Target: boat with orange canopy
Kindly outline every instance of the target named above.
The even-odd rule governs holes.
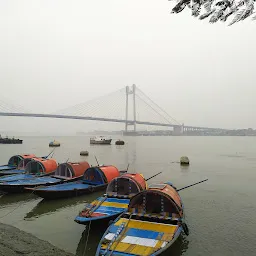
[[[150,185],[148,189],[140,192],[131,199],[128,207],[128,211],[119,216],[107,229],[102,238],[97,249],[96,256],[110,256],[154,256],[159,255],[162,253],[172,245],[180,235],[182,231],[187,235],[189,235],[189,230],[185,222],[184,213],[184,206],[178,191],[195,185],[205,181],[206,180],[178,189],[171,182]]]
[[[0,166],[0,176],[12,175],[16,174],[20,174],[25,173],[25,168],[29,161],[30,162],[34,158],[38,158],[33,154],[22,154],[20,155],[15,155],[10,158],[7,165],[4,165]],[[48,157],[52,154],[54,150],[53,150],[46,156],[41,157],[41,158],[48,159]]]
[[[20,184],[22,182],[21,181],[41,176],[45,176],[53,174],[56,170],[58,166],[58,164],[55,159],[47,159],[43,158],[33,157],[32,160],[27,163],[25,167],[25,172],[24,174],[12,175],[0,178],[0,190],[7,192],[18,192],[22,190],[23,190],[24,186]]]
[[[34,157],[37,157],[33,154],[26,154],[22,155],[15,155],[11,157],[6,165],[1,165],[0,168],[0,176],[2,172],[2,171],[13,170],[19,168],[20,164],[20,162],[26,159],[30,159]]]
[[[122,213],[127,210],[128,205],[131,197],[147,188],[147,184],[142,174],[137,173],[131,174],[132,173],[127,173],[119,177],[114,178],[107,187],[106,191],[106,195],[98,198],[94,201],[88,204],[84,208],[75,219],[76,222],[80,224],[86,224],[91,221],[106,219],[110,219],[115,218]]]
[[[83,194],[90,193],[101,190],[106,188],[109,183],[110,182],[117,177],[122,173],[127,171],[119,171],[116,167],[111,165],[103,166],[90,167],[84,171],[83,176],[79,180],[68,182],[63,183],[65,184],[59,184],[51,186],[44,186],[36,187],[32,189],[27,190],[33,190],[35,194],[46,199],[66,198],[69,197],[78,196]]]
[[[10,184],[13,186],[16,186],[17,190],[20,192],[24,190],[25,188],[27,189],[36,187],[41,186],[51,186],[56,184],[75,181],[81,178],[83,174],[84,170],[88,169],[90,166],[88,162],[78,162],[76,163],[70,162],[66,163],[64,163],[60,164],[54,172],[49,175],[41,175],[14,181]]]

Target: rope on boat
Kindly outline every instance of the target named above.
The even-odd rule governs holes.
[[[12,210],[8,212],[8,213],[1,216],[0,215],[0,219],[7,216],[13,212],[20,207],[23,203],[24,202],[21,203],[16,207]],[[29,194],[28,198],[29,200],[29,197],[33,194],[35,190],[33,190],[32,193]]]
[[[89,241],[89,235],[90,231],[91,221],[89,223],[89,228],[87,233],[86,244],[85,242],[85,247],[84,251],[83,256],[85,256],[85,253],[87,249],[88,239]]]
[[[116,240],[116,245],[114,247],[111,251],[109,255],[110,256],[112,255],[115,249],[120,242],[122,237],[126,231],[127,228],[129,224],[131,218],[133,214],[131,213],[129,218],[127,222],[126,221],[126,225],[124,221],[121,225],[120,230],[118,228],[117,232],[114,237],[111,241],[105,252],[108,253],[108,250],[110,250],[112,245]]]
[[[91,214],[100,207],[100,206],[107,198],[107,196],[103,197],[103,199],[96,205],[92,205],[90,209],[88,209],[86,213],[86,217],[90,217]]]

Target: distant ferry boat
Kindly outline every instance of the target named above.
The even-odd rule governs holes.
[[[106,145],[110,145],[112,140],[111,138],[106,138],[102,136],[98,136],[96,137],[90,138],[90,144],[99,144]]]
[[[22,144],[23,140],[12,138],[8,138],[8,137],[6,138],[2,138],[0,134],[0,144]]]

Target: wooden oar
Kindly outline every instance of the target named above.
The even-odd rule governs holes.
[[[46,159],[54,152],[55,148],[54,148],[47,156],[41,157]]]
[[[162,171],[154,175],[149,178],[145,179],[145,181],[147,181],[162,173]]]
[[[194,186],[203,182],[207,181],[209,179],[205,179],[205,180],[200,181],[196,183],[189,185],[179,189],[176,190],[179,191],[180,191],[187,188]]]
[[[103,197],[101,201],[96,205],[92,205],[91,208],[88,209],[86,213],[86,216],[87,218],[90,217],[93,212],[98,209],[101,205],[107,198],[107,196]]]
[[[95,157],[96,161],[98,166],[99,166],[98,160],[97,159],[95,155]]]

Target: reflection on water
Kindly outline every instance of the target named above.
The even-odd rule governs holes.
[[[26,220],[37,218],[44,215],[48,215],[58,211],[65,208],[72,207],[82,204],[85,204],[86,202],[90,202],[97,198],[97,197],[102,196],[103,192],[101,191],[93,193],[89,197],[88,195],[75,197],[72,198],[51,200],[42,199],[30,212],[28,212],[24,218]]]
[[[1,207],[6,207],[10,205],[15,204],[15,205],[20,204],[24,202],[27,202],[36,200],[39,198],[36,195],[27,193],[23,193],[19,194],[6,194],[2,195],[0,203]]]
[[[109,221],[104,220],[99,222],[91,223],[90,227],[89,224],[85,226],[85,229],[82,235],[77,247],[76,254],[78,256],[94,256],[99,242],[104,233],[108,226]],[[87,240],[87,245],[86,243]]]
[[[186,252],[188,248],[189,242],[187,239],[186,235],[182,233],[178,239],[176,240],[174,244],[163,253],[160,255],[164,256],[168,256],[172,255],[173,256],[179,256]]]

